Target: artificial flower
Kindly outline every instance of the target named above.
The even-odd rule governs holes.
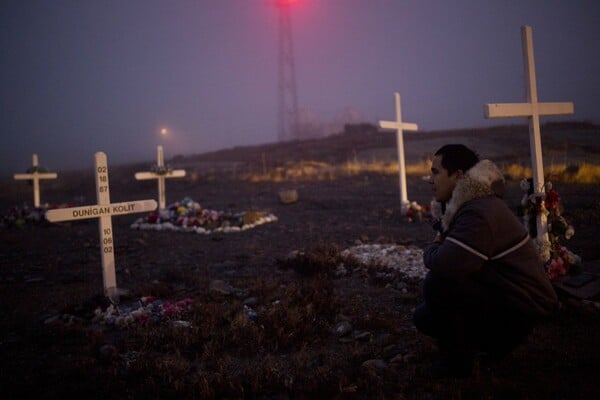
[[[531,186],[529,181],[525,180],[520,183],[520,188],[527,192],[521,200],[523,221],[531,236],[537,236],[537,215],[544,215],[547,219],[548,236],[538,237],[537,242],[539,255],[543,262],[548,276],[552,281],[569,273],[574,274],[581,270],[581,258],[560,243],[561,237],[568,241],[574,234],[574,229],[561,214],[560,196],[549,181],[544,185],[545,193],[531,193]]]

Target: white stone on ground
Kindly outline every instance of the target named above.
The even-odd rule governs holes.
[[[341,255],[344,256],[352,255],[361,263],[365,265],[377,265],[391,269],[409,278],[423,279],[428,272],[423,263],[423,250],[417,247],[412,246],[408,247],[402,245],[388,244],[364,244],[351,247],[342,251]]]

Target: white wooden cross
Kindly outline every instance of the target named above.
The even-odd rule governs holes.
[[[417,124],[411,123],[406,123],[402,121],[401,112],[400,94],[396,92],[395,95],[396,121],[379,121],[380,128],[388,130],[395,130],[397,134],[397,149],[398,153],[399,177],[401,211],[404,212],[409,208],[409,202],[407,196],[406,174],[405,163],[403,137],[403,130],[412,131],[417,131],[418,127]]]
[[[135,173],[135,178],[138,180],[158,179],[158,187],[159,209],[165,209],[166,205],[165,179],[184,177],[187,171],[183,170],[171,170],[165,167],[164,162],[163,148],[159,145],[157,148],[157,164],[154,172],[139,172]]]
[[[14,174],[14,180],[29,180],[33,181],[34,205],[35,209],[40,207],[40,195],[39,180],[44,179],[57,179],[57,173],[40,172],[38,165],[38,158],[37,154],[32,154],[32,162],[33,166],[30,172],[22,174]]]
[[[574,113],[574,106],[572,102],[564,102],[560,103],[554,102],[540,103],[538,100],[533,46],[532,29],[529,25],[521,27],[527,98],[527,103],[486,104],[484,112],[486,118],[528,117],[529,121],[530,151],[532,162],[534,194],[544,194],[544,180],[540,126],[539,117],[546,115],[569,115]],[[546,215],[538,212],[537,219],[537,238],[538,244],[546,244],[548,240]]]
[[[94,218],[99,218],[99,226],[101,257],[103,272],[104,294],[114,301],[118,301],[118,295],[115,272],[114,246],[112,224],[112,216],[126,214],[153,211],[157,206],[155,199],[147,200],[117,203],[110,203],[110,198],[108,174],[107,159],[105,153],[99,151],[95,156],[95,171],[97,195],[97,205],[92,205],[79,207],[49,210],[46,214],[47,221],[55,222]]]

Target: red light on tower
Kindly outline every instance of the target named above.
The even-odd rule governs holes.
[[[280,7],[287,6],[289,6],[297,1],[298,0],[276,0],[276,5]]]

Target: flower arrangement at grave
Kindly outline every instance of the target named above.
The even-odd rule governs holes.
[[[44,216],[45,210],[42,208],[29,208],[26,204],[21,208],[16,206],[9,208],[0,220],[0,226],[5,227],[22,227],[28,222],[38,223],[44,220]]]
[[[0,227],[3,228],[14,227],[21,228],[28,224],[41,224],[46,222],[46,212],[51,209],[64,208],[71,206],[67,204],[54,205],[42,204],[39,208],[31,207],[24,203],[22,207],[15,206],[8,208],[4,214],[0,216]]]
[[[550,182],[546,182],[543,193],[533,193],[531,180],[522,180],[520,184],[521,189],[526,192],[521,201],[523,221],[531,237],[537,237],[536,217],[540,214],[546,215],[548,230],[548,240],[538,244],[538,249],[548,276],[552,281],[568,274],[574,275],[582,272],[582,258],[571,251],[561,243],[561,239],[568,240],[574,235],[574,228],[567,221],[562,214],[562,207],[560,195],[552,186]]]
[[[136,324],[145,326],[156,324],[167,321],[172,321],[181,326],[189,326],[188,322],[179,320],[190,308],[193,301],[190,297],[173,303],[169,301],[164,301],[151,296],[144,296],[131,305],[121,306],[110,305],[104,310],[97,308],[94,312],[94,317],[92,321],[122,328]]]
[[[423,215],[427,212],[427,208],[419,204],[415,201],[411,201],[405,211],[404,217],[407,222],[417,221],[421,221],[423,219]]]
[[[163,210],[158,210],[150,214],[135,221],[130,227],[134,229],[159,230],[167,230],[189,232],[193,232],[201,234],[209,234],[215,232],[222,232],[226,233],[243,231],[269,222],[273,222],[277,220],[276,216],[267,212],[252,211],[240,212],[236,213],[206,209],[190,198],[187,197],[182,200],[171,204]]]

